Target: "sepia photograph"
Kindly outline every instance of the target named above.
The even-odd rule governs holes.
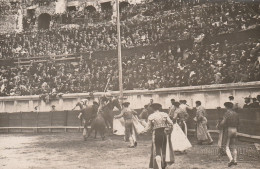
[[[260,0],[0,0],[0,169],[211,169],[260,169]]]

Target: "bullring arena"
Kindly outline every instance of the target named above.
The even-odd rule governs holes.
[[[201,0],[51,0],[0,0],[0,169],[54,168],[119,169],[134,169],[157,168],[167,163],[167,168],[190,169],[202,169],[211,168],[218,169],[229,168],[254,169],[260,167],[260,28],[260,3],[255,0],[240,1]],[[159,135],[156,126],[157,119],[168,122],[161,125]],[[90,132],[90,128],[99,131],[96,138]],[[163,140],[160,146],[156,140],[160,135]],[[164,118],[156,119],[156,115]],[[180,150],[184,145],[188,147]]]

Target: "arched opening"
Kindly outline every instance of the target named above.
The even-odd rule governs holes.
[[[126,8],[126,7],[130,5],[130,3],[123,1],[125,2],[120,2],[119,7],[120,12]]]
[[[94,6],[90,5],[90,6],[85,7],[85,11],[89,13],[92,13],[96,11],[96,8]]]
[[[94,6],[90,5],[90,6],[85,7],[84,11],[85,15],[85,19],[86,18],[89,20],[86,22],[94,22],[95,20],[94,15],[95,17],[96,12],[96,8]]]
[[[38,29],[49,29],[51,18],[52,17],[48,14],[46,13],[42,13],[44,14],[39,15],[38,20]]]
[[[77,11],[76,6],[68,6],[67,9],[67,11]]]
[[[112,7],[111,2],[103,2],[105,3],[101,3],[101,10],[104,11],[108,11],[112,10]]]
[[[30,19],[31,18],[35,15],[35,9],[27,9],[27,15]]]
[[[33,26],[35,25],[36,21],[35,9],[27,9],[27,16],[24,16],[23,19],[23,29],[25,30],[29,29]]]
[[[105,20],[111,20],[111,17],[113,12],[111,2],[104,2],[106,3],[101,3],[101,9],[104,21]]]

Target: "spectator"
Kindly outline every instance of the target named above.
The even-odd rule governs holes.
[[[259,103],[258,103],[256,98],[252,98],[252,102],[253,101],[250,105],[249,104],[250,108],[259,108]]]
[[[243,107],[244,108],[250,108],[250,98],[248,97],[245,98],[245,103]]]
[[[124,48],[152,45],[153,47],[163,43],[168,45],[163,49],[155,48],[151,51],[136,52],[134,56],[123,57],[123,77],[125,90],[142,89],[152,89],[174,87],[204,85],[260,81],[260,76],[259,54],[260,48],[258,36],[242,42],[220,41],[216,38],[212,44],[204,43],[203,39],[216,37],[224,33],[231,33],[250,28],[260,23],[255,13],[256,9],[254,3],[237,3],[231,2],[209,3],[205,1],[178,1],[164,0],[150,3],[129,6],[121,10],[121,17],[124,18],[121,25],[122,40]],[[85,52],[92,52],[112,50],[117,48],[116,28],[115,24],[96,24],[74,27],[59,27],[57,23],[51,29],[34,31],[30,30],[19,33],[1,34],[0,56],[4,59],[27,57],[39,57],[49,55],[73,55],[81,55],[81,60],[78,64],[47,62],[38,64],[32,61],[29,67],[22,66],[12,67],[4,66],[0,68],[0,96],[31,95],[41,95],[55,97],[63,93],[94,92],[104,90],[109,79],[108,90],[119,90],[117,60],[113,58],[98,59],[91,57],[85,57]],[[98,13],[75,11],[65,13],[68,23],[75,22],[76,18],[93,17],[102,22],[108,21],[111,13],[108,9],[103,16]],[[181,44],[180,40],[193,41],[192,45],[187,47]],[[51,20],[58,22],[60,15],[54,15]]]

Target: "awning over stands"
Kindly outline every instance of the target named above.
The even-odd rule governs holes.
[[[72,6],[79,6],[79,1],[71,1],[67,3],[68,8],[69,7]]]
[[[32,9],[36,9],[37,7],[38,6],[35,5],[27,7],[28,10]]]

